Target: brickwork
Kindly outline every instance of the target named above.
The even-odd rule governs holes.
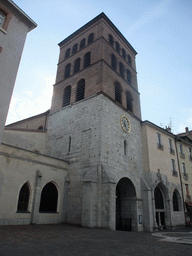
[[[122,94],[122,105],[127,109],[126,96],[126,92],[130,92],[133,99],[133,112],[136,117],[141,118],[139,96],[137,84],[135,58],[136,52],[129,44],[120,33],[115,32],[110,25],[102,16],[92,25],[84,30],[76,31],[74,37],[72,34],[69,38],[71,39],[65,39],[60,45],[60,54],[56,79],[56,83],[54,86],[54,91],[51,109],[51,112],[62,108],[64,90],[69,84],[71,87],[71,95],[70,104],[73,104],[76,100],[76,96],[77,84],[80,79],[85,79],[85,98],[89,97],[101,91],[103,91],[113,99],[115,99],[115,82],[120,82],[122,89],[121,96]],[[113,33],[114,43],[118,42],[120,46],[119,53],[114,46],[110,45],[109,40],[109,35]],[[84,69],[84,57],[87,52],[91,53],[90,65]],[[117,61],[117,67],[115,72],[111,65],[111,58],[112,54],[116,55]],[[74,63],[77,58],[80,58],[80,70],[74,73]],[[120,62],[123,64],[125,70],[124,79],[120,74],[119,66]],[[70,64],[70,75],[66,78],[64,77],[65,69],[68,64]],[[88,45],[87,38],[92,32],[94,36],[93,42]],[[129,70],[131,74],[131,82],[127,82],[126,71]],[[83,38],[86,38],[85,47],[80,49],[80,43]],[[72,53],[73,45],[78,44],[77,52],[74,54]],[[65,58],[66,53],[70,49],[69,57]],[[128,60],[128,55],[132,59],[130,64]],[[125,55],[123,58],[122,52],[124,49]]]

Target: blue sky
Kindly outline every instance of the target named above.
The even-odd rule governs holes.
[[[103,11],[125,37],[138,53],[136,60],[138,76],[138,85],[141,98],[142,120],[148,120],[162,127],[168,126],[171,123],[173,133],[184,132],[185,127],[192,129],[192,36],[192,2],[189,0],[165,0],[161,1],[157,0],[101,0],[35,0],[31,1],[27,0],[15,0],[14,2],[31,18],[38,24],[37,28],[28,33],[17,77],[7,120],[7,124],[13,122],[44,112],[50,108],[52,95],[52,86],[55,82],[59,52],[59,48],[58,43]]]

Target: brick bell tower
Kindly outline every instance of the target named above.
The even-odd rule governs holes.
[[[143,224],[138,222],[138,216],[142,216],[142,203],[140,181],[142,174],[142,153],[140,123],[141,116],[135,59],[137,53],[125,38],[103,12],[95,18],[59,43],[60,49],[59,61],[50,114],[48,120],[47,143],[47,154],[67,160],[70,164],[70,171],[68,175],[66,194],[66,199],[64,204],[65,214],[64,218],[65,222],[78,224],[89,227],[102,227],[114,229],[133,230],[143,230]]]

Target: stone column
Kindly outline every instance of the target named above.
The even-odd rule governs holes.
[[[35,186],[34,191],[33,201],[31,217],[31,224],[38,224],[39,204],[40,206],[40,193],[41,181],[42,175],[40,171],[38,169],[36,172]]]

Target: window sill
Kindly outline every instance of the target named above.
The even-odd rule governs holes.
[[[59,212],[55,212],[43,211],[39,211],[40,214],[59,214]]]
[[[7,34],[7,31],[2,28],[0,28],[0,31],[4,33],[5,34]]]
[[[29,211],[25,211],[19,210],[20,211],[16,211],[16,213],[31,213]]]

